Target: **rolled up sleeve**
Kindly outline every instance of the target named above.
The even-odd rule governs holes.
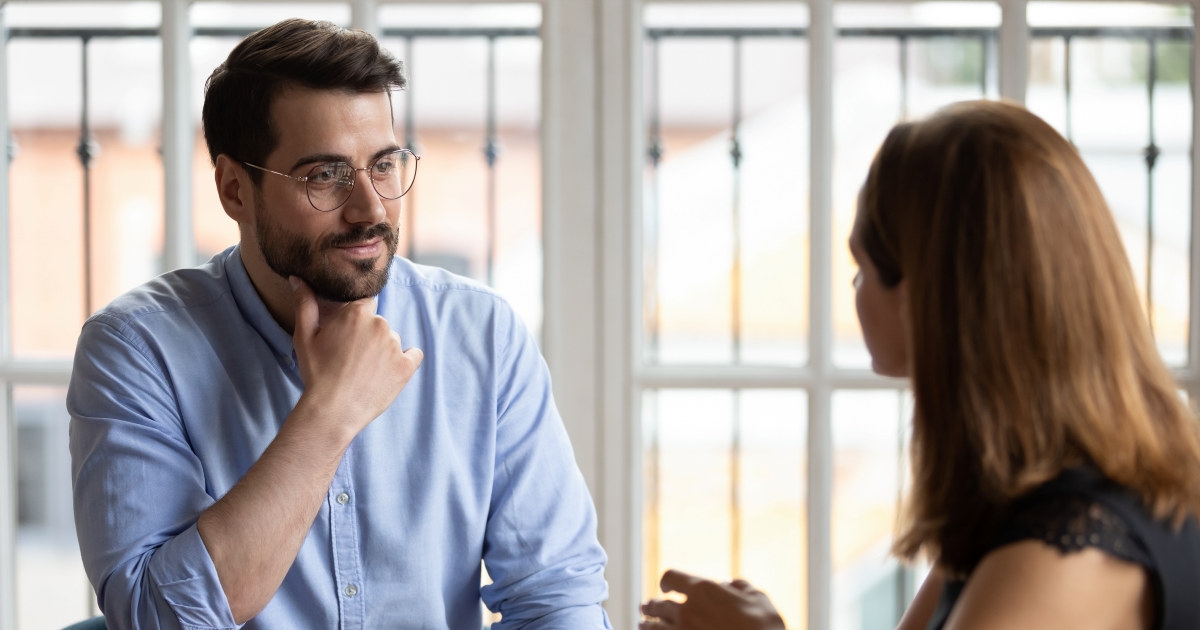
[[[151,351],[118,321],[99,317],[87,322],[80,336],[67,398],[70,426],[75,521],[83,562],[109,628],[130,629],[182,628],[191,629],[236,628],[233,618],[210,557],[195,527],[200,513],[215,501],[206,491],[202,466],[187,442],[169,380]]]
[[[577,466],[566,431],[553,402],[549,374],[541,355],[522,327],[515,325],[514,342],[497,366],[498,416],[495,482],[484,550],[484,562],[494,582],[481,591],[488,608],[501,613],[502,619],[493,630],[598,630],[612,628],[601,605],[608,595],[604,573],[607,558],[596,537],[597,522],[594,506],[585,482]]]

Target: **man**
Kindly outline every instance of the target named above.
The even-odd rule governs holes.
[[[371,36],[324,23],[290,19],[253,34],[237,46],[207,82],[203,121],[221,204],[240,229],[240,243],[198,268],[168,273],[120,297],[84,324],[68,394],[77,529],[85,566],[110,628],[440,628],[480,629],[480,598],[503,619],[492,628],[608,629],[601,603],[607,594],[594,510],[551,396],[550,378],[533,341],[503,299],[478,284],[395,256],[401,198],[413,181],[417,158],[398,146],[392,127],[391,91],[405,87],[401,67]],[[481,559],[493,582],[481,589]]]

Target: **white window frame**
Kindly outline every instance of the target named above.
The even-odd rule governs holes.
[[[831,240],[834,0],[809,0],[810,190],[811,215],[809,364],[803,368],[707,367],[703,369],[641,366],[641,210],[644,145],[641,84],[643,0],[537,0],[542,9],[542,104],[544,353],[554,375],[556,399],[599,512],[599,536],[609,554],[610,614],[617,629],[636,627],[641,594],[641,398],[643,390],[664,387],[796,387],[808,391],[807,491],[808,537],[808,629],[828,630],[831,619],[831,536],[832,448],[830,396],[835,389],[897,386],[868,373],[838,368],[832,364],[831,265],[834,244]],[[0,150],[0,372],[3,393],[0,480],[0,630],[16,628],[16,431],[12,408],[12,386],[21,384],[66,385],[70,361],[15,360],[12,356],[8,156]],[[188,0],[162,0],[163,100],[163,152],[166,203],[164,259],[167,268],[186,266],[194,259],[190,176],[193,136],[190,89]],[[1024,101],[1029,40],[1024,0],[999,0],[1003,20],[999,35],[1000,96]],[[1193,399],[1200,397],[1200,246],[1200,161],[1193,141],[1189,365],[1174,372]],[[400,0],[349,0],[353,26],[378,33],[378,6]],[[0,138],[8,138],[7,47],[0,44]],[[1193,45],[1192,68],[1200,68],[1200,46]],[[1200,82],[1192,81],[1193,103],[1200,103]],[[1200,106],[1193,109],[1193,129],[1200,129]],[[0,33],[4,33],[4,7],[0,3]]]

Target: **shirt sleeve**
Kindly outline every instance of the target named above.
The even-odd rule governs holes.
[[[484,549],[484,562],[493,583],[482,588],[482,596],[489,609],[500,613],[502,618],[492,630],[596,630],[612,628],[601,604],[608,597],[604,571],[607,558],[596,537],[597,522],[594,506],[552,397],[549,372],[535,344],[520,323],[511,323],[512,338],[496,365],[497,439],[494,486]]]
[[[85,324],[78,343],[67,398],[70,427],[75,522],[83,562],[109,629],[183,628],[190,630],[236,627],[214,566],[195,526],[200,513],[215,501],[206,491],[202,468],[188,441],[170,381],[148,344],[119,320],[100,315]]]

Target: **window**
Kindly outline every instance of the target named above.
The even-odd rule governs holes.
[[[892,629],[924,576],[925,567],[902,567],[888,555],[899,502],[905,490],[912,401],[902,382],[874,376],[855,315],[848,241],[858,192],[874,152],[892,125],[959,100],[1000,96],[1022,99],[1074,141],[1096,173],[1117,215],[1163,354],[1187,386],[1191,323],[1192,161],[1191,13],[1187,6],[1037,1],[1010,13],[994,2],[867,3],[647,3],[644,12],[643,94],[647,158],[643,185],[640,307],[642,335],[634,354],[643,450],[643,597],[654,596],[661,571],[674,566],[723,579],[746,576],[774,598],[790,628]],[[773,512],[749,499],[764,484],[772,484]],[[761,452],[756,430],[771,422],[771,455]],[[754,565],[759,554],[776,554],[772,569]]]
[[[212,170],[199,121],[205,78],[246,33],[294,14],[349,25],[353,16],[348,3],[191,3],[185,12],[193,36],[183,44],[191,77],[164,72],[159,25],[164,15],[159,2],[35,2],[10,2],[1,10],[10,36],[6,51],[10,108],[7,120],[15,148],[7,179],[11,194],[3,236],[11,272],[11,330],[2,331],[13,343],[2,359],[19,385],[9,387],[15,443],[4,445],[15,455],[16,496],[5,502],[5,513],[16,515],[15,556],[5,553],[5,573],[15,581],[0,580],[0,625],[22,628],[62,627],[96,611],[79,559],[72,518],[64,400],[76,335],[86,316],[121,293],[163,271],[168,255],[164,221],[185,218],[192,238],[175,256],[190,263],[203,261],[237,242],[237,226],[224,215],[213,189]],[[541,326],[540,71],[540,8],[537,4],[405,5],[375,6],[383,44],[406,63],[411,89],[396,96],[397,138],[423,155],[420,183],[405,200],[404,252],[418,262],[442,266],[492,285],[505,295],[535,334]],[[192,100],[186,117],[175,121],[163,112],[164,78],[186,84]],[[191,145],[186,161],[171,162],[161,153],[163,127],[180,126]],[[191,204],[166,206],[164,185],[170,170],[187,182]],[[53,66],[62,80],[45,83],[45,68]],[[433,78],[455,76],[454,92]]]
[[[742,573],[772,594],[792,628],[888,629],[924,575],[887,559],[896,499],[904,490],[911,400],[902,383],[873,376],[852,309],[847,238],[856,196],[871,155],[894,121],[980,95],[1021,99],[1071,138],[1097,173],[1114,208],[1163,353],[1189,396],[1199,396],[1197,305],[1193,141],[1197,87],[1190,84],[1195,25],[1188,5],[1138,3],[941,1],[864,4],[839,0],[412,2],[407,0],[278,2],[24,0],[4,3],[0,16],[7,30],[0,126],[10,132],[13,158],[0,176],[0,347],[0,391],[5,392],[3,446],[12,465],[0,470],[0,506],[17,527],[0,520],[0,627],[62,627],[94,610],[74,549],[62,404],[76,332],[86,315],[121,292],[166,268],[206,259],[236,241],[236,230],[217,205],[198,119],[204,79],[244,33],[293,14],[370,27],[410,67],[411,89],[396,99],[397,133],[423,155],[420,180],[404,208],[405,254],[493,283],[539,335],[555,380],[556,399],[597,504],[601,539],[609,551],[610,611],[615,627],[634,627],[638,601],[654,593],[659,573],[669,565],[722,577]],[[26,587],[57,595],[62,606],[37,605]],[[48,66],[60,79],[46,84],[38,73]]]

